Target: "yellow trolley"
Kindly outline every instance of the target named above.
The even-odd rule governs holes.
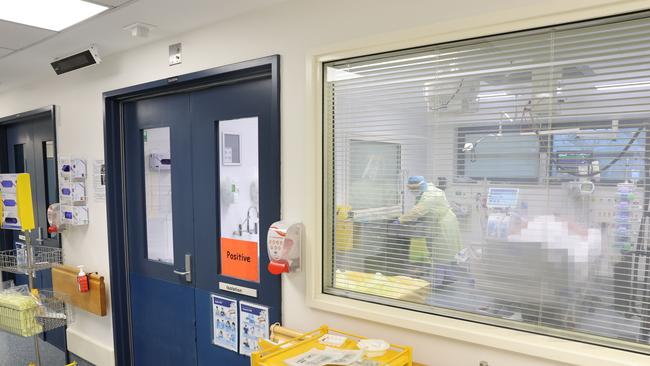
[[[274,344],[268,341],[260,340],[261,346],[261,351],[255,352],[251,355],[251,366],[286,366],[284,361],[307,352],[314,348],[319,349],[324,349],[328,346],[319,343],[319,338],[324,335],[329,334],[342,335],[348,338],[343,345],[337,348],[345,350],[358,350],[357,341],[367,338],[332,329],[327,326],[323,326],[318,329],[301,335],[288,341],[278,344]],[[378,366],[412,366],[412,348],[410,347],[391,344],[391,348],[381,357],[370,358]]]

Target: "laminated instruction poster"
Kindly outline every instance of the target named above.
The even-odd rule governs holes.
[[[259,347],[258,338],[269,339],[269,314],[268,307],[256,304],[244,302],[240,302],[239,306],[240,312],[240,347],[239,352],[243,355],[250,356],[252,352],[257,351]]]
[[[105,165],[103,160],[95,160],[93,166],[93,174],[94,196],[96,201],[105,201],[106,195],[106,182]]]
[[[217,346],[236,352],[238,351],[238,327],[237,300],[215,295],[211,295],[211,299],[213,312],[213,339],[212,343]]]

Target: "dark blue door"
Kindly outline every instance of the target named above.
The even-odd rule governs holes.
[[[279,125],[272,122],[272,85],[270,76],[188,92],[124,103],[128,243],[129,247],[131,322],[135,365],[208,365],[241,366],[250,364],[250,358],[235,351],[214,345],[212,294],[266,306],[271,323],[280,321],[280,278],[267,274],[266,229],[280,217],[279,172]],[[242,157],[254,150],[259,165],[256,182],[243,184],[240,195],[247,195],[254,185],[258,190],[258,201],[254,204],[244,203],[244,197],[238,202],[252,209],[240,213],[242,230],[258,239],[259,275],[257,281],[222,275],[220,255],[222,202],[220,193],[224,181],[242,181],[246,179],[233,174],[229,164],[221,157],[223,138],[219,125],[227,121],[236,128],[239,119],[256,122],[257,140],[253,149],[249,149],[253,140],[242,136]],[[252,291],[252,297],[220,290],[223,285],[239,286]],[[247,126],[240,134],[251,135]]]
[[[268,307],[270,324],[281,321],[281,292],[279,276],[270,275],[266,269],[269,261],[266,248],[266,231],[272,223],[280,219],[279,154],[279,126],[272,122],[272,84],[271,77],[208,89],[191,94],[190,104],[192,113],[193,155],[193,179],[195,230],[194,235],[198,253],[196,260],[196,293],[197,339],[199,365],[250,365],[250,359],[246,356],[212,345],[211,293]],[[238,238],[255,237],[259,242],[259,280],[243,279],[225,275],[220,256],[220,239],[223,235]],[[224,134],[230,132],[240,135],[241,165],[226,165],[220,153],[229,147],[224,146]],[[237,182],[239,186],[239,198],[237,202],[219,202],[225,183]],[[221,290],[220,284],[239,286],[257,292],[255,297],[244,296]],[[258,161],[257,178],[247,178],[245,173],[240,173],[249,159]],[[251,193],[257,187],[259,200],[250,199]],[[249,342],[244,334],[239,333],[240,343]],[[221,211],[227,213],[231,218],[220,217]],[[228,221],[233,218],[235,226]],[[231,231],[239,231],[233,236]]]
[[[58,201],[58,194],[55,149],[55,136],[54,125],[50,115],[43,117],[36,117],[32,120],[18,122],[5,127],[7,152],[7,173],[30,173],[36,228],[31,234],[33,242],[37,245],[60,247],[60,242],[56,235],[47,234],[47,207],[51,204]],[[43,338],[60,349],[65,351],[65,331],[63,327],[46,333]],[[39,271],[33,284],[40,289],[52,289],[51,273],[47,271]],[[27,284],[27,275],[14,275],[15,284]],[[11,239],[10,248],[18,239],[18,232],[12,232],[5,237]]]
[[[184,94],[148,99],[124,105],[125,145],[127,187],[127,224],[129,248],[131,320],[135,365],[196,365],[194,299],[194,287],[192,282],[174,272],[185,272],[185,257],[191,260],[194,255],[191,152],[191,134],[189,110],[189,96]]]

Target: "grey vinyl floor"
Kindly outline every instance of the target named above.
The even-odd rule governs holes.
[[[33,338],[26,338],[20,337],[4,332],[0,331],[0,366],[27,366],[29,362],[35,361],[34,352],[34,342]],[[65,353],[50,344],[39,339],[39,343],[41,351],[41,366],[65,366]],[[93,366],[93,365],[76,357],[72,356],[72,360],[77,361],[79,366]]]

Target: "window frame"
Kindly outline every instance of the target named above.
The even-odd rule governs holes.
[[[437,26],[432,27],[427,36],[422,36],[422,29],[405,39],[403,34],[373,38],[374,44],[367,39],[333,45],[309,52],[307,62],[308,108],[315,123],[314,134],[314,149],[316,162],[314,192],[315,201],[314,232],[310,237],[316,245],[308,245],[306,249],[307,261],[307,274],[306,299],[309,306],[314,309],[428,334],[554,361],[580,364],[617,365],[641,364],[648,361],[648,354],[586,342],[480,323],[457,318],[403,309],[386,305],[328,294],[324,292],[326,282],[331,282],[331,273],[323,270],[331,260],[327,243],[331,241],[331,232],[326,224],[326,217],[332,217],[334,209],[327,203],[335,201],[326,186],[328,166],[326,143],[327,134],[324,83],[324,64],[331,61],[360,57],[371,57],[376,54],[429,46],[434,44],[443,47],[447,43],[472,42],[515,33],[534,32],[539,28],[546,28],[561,25],[570,29],[576,23],[581,27],[611,22],[611,18],[616,16],[620,21],[649,16],[643,7],[626,6],[607,7],[566,11],[562,14],[545,15],[524,21],[504,21],[499,17],[484,18],[476,27],[468,30],[463,22],[451,25],[452,31],[436,32]]]

